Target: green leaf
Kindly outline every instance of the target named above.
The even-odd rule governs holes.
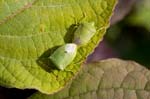
[[[47,95],[39,93],[39,92],[32,95],[29,99],[149,99],[150,91],[150,71],[144,67],[132,61],[125,61],[117,59],[107,59],[109,60],[105,60],[97,62],[84,65],[83,69],[75,79],[64,89],[57,93],[51,95]]]
[[[146,28],[146,29],[150,31],[150,21],[148,20],[150,17],[150,0],[142,0],[138,2],[135,7],[135,12],[129,16],[128,20],[130,24],[131,23],[133,25],[138,26],[142,26]]]
[[[0,3],[0,85],[12,88],[13,87],[23,89],[27,88],[30,89],[36,89],[44,93],[53,93],[63,88],[77,73],[80,69],[81,65],[86,58],[88,54],[90,54],[102,38],[106,30],[109,25],[109,19],[113,11],[114,6],[117,0],[1,0]],[[91,21],[95,23],[97,30],[100,28],[105,27],[97,32],[96,34],[87,45],[79,48],[75,59],[64,71],[58,70],[50,63],[48,58],[54,51],[57,47],[62,45],[66,43],[70,43],[73,39],[74,27],[73,25],[80,21],[85,14],[85,21],[89,22]]]

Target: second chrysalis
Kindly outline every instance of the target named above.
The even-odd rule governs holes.
[[[73,43],[74,43],[80,46],[85,45],[88,43],[95,34],[96,33],[96,29],[94,23],[95,22],[89,22],[91,23],[85,22],[83,23],[81,23],[77,28],[74,34],[74,36]]]

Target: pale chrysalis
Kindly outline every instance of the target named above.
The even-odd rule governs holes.
[[[70,44],[66,44],[62,46],[57,49],[56,48],[56,52],[55,50],[54,53],[49,57],[52,62],[56,65],[58,69],[63,70],[73,61],[76,55],[77,51],[77,45],[72,43],[68,43]]]

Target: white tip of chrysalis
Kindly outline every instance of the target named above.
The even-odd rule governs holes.
[[[64,70],[64,66],[62,64],[61,66],[60,64],[59,69]]]
[[[77,47],[77,45],[75,44],[67,44],[65,48],[65,51],[68,53],[74,53]]]
[[[93,22],[91,22],[91,26],[95,26],[95,23]]]

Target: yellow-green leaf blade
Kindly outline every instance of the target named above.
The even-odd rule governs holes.
[[[7,7],[14,8],[11,12],[9,8],[7,13],[1,10],[0,17],[0,83],[2,86],[19,88],[22,89],[28,88],[32,89],[36,89],[44,93],[53,93],[59,90],[64,87],[71,78],[80,70],[81,64],[86,58],[89,53],[94,49],[99,41],[103,36],[109,24],[109,19],[112,13],[116,0],[94,0],[96,1],[90,0],[56,0],[30,0],[26,1],[22,0],[22,2],[19,0],[5,0],[5,2],[0,0],[0,7],[7,8]],[[70,28],[77,20],[78,23],[80,19],[83,18],[84,14],[86,15],[86,21],[94,21],[98,30],[100,27],[106,27],[99,31],[86,46],[80,47],[78,51],[77,55],[74,61],[63,71],[58,70],[53,68],[49,62],[48,58],[51,53],[56,49],[56,47],[64,44],[69,43],[72,38],[73,33]]]

